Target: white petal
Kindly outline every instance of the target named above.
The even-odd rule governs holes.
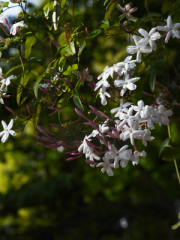
[[[165,42],[168,43],[170,36],[171,38],[172,32],[173,31],[169,31],[167,34],[166,39],[165,37]]]
[[[167,19],[167,25],[169,29],[170,27],[170,30],[173,26],[171,16],[169,15]]]
[[[4,129],[7,129],[8,127],[6,123],[2,120],[1,122],[3,126]]]
[[[148,38],[145,38],[141,39],[138,43],[138,47],[141,47],[139,48],[144,47],[148,44],[149,39],[148,41]]]
[[[179,39],[180,39],[180,31],[178,30],[172,30],[172,35]]]
[[[125,160],[121,160],[120,164],[122,168],[125,168],[127,165],[129,161]]]
[[[114,174],[111,168],[109,166],[106,171],[107,175],[110,176],[114,176]]]
[[[155,33],[156,29],[158,28],[155,27],[151,29],[149,33],[150,38],[152,34]]]
[[[101,101],[101,103],[104,107],[107,103],[107,101],[105,95],[100,95]]]
[[[129,54],[133,54],[137,52],[138,50],[136,46],[128,46],[126,49],[126,50]]]
[[[132,83],[129,83],[125,86],[130,90],[135,90],[137,86],[136,85]]]
[[[9,130],[9,132],[12,136],[16,136],[16,132],[13,130]]]
[[[152,49],[150,47],[146,46],[140,49],[142,50],[139,50],[143,53],[151,53],[152,51]]]
[[[1,137],[1,142],[5,143],[7,140],[9,136],[9,132],[8,131],[4,131],[4,134],[2,138]]]
[[[154,41],[150,40],[149,42],[150,46],[154,52],[155,50],[156,52],[157,47],[156,43]]]
[[[142,54],[140,50],[139,52],[138,50],[137,55],[136,57],[137,61],[141,62],[142,56]]]
[[[149,36],[148,32],[145,30],[140,28],[138,31],[143,37],[148,38]]]
[[[180,28],[180,23],[176,23],[176,25],[175,23],[173,29],[177,29]]]
[[[157,30],[162,31],[168,32],[170,29],[168,27],[158,26],[157,25]]]
[[[13,126],[13,120],[12,118],[7,128],[9,131]]]
[[[157,40],[161,38],[161,36],[159,32],[156,32],[152,34],[150,38],[153,42],[154,41]]]

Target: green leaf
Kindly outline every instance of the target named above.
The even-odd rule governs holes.
[[[25,47],[25,58],[28,59],[30,55],[32,47],[36,42],[37,40],[35,36],[31,36],[26,38]]]
[[[2,56],[2,52],[0,50],[0,58]]]
[[[51,2],[53,1],[49,2],[44,6],[43,11],[46,18],[47,20],[48,18],[49,13],[53,8],[53,2]]]
[[[117,1],[110,2],[108,5],[108,11],[106,13],[104,18],[105,20],[109,20],[111,16],[111,14],[117,4],[119,0],[115,0]]]
[[[73,97],[73,101],[75,105],[78,109],[83,110],[83,106],[79,96],[79,92],[77,91],[75,91]]]
[[[12,75],[12,72],[20,68],[22,69],[22,65],[17,65],[19,66],[16,66],[10,69],[6,74],[7,78],[11,73]],[[24,63],[24,67],[29,66],[27,63]]]
[[[65,50],[70,54],[73,55],[76,53],[74,42],[71,42],[70,45],[66,46]]]
[[[21,97],[23,90],[23,86],[24,88],[27,84],[29,80],[29,71],[27,71],[27,73],[21,76],[21,80],[19,86],[18,84],[17,93],[17,103],[19,107],[21,104]]]
[[[10,2],[4,2],[0,1],[0,13],[4,12],[3,11],[4,6],[5,7],[8,7],[9,3]]]
[[[162,14],[156,13],[152,13],[154,12],[150,13],[149,13],[144,16],[138,20],[136,22],[136,26],[140,25],[142,22],[146,22],[151,21],[151,18],[156,17],[162,17]]]
[[[33,70],[31,70],[30,74],[34,79],[38,79],[39,75],[37,71]]]
[[[36,117],[33,118],[33,122],[35,126],[36,125],[38,124],[39,117],[41,110],[41,105],[39,102],[37,106]]]
[[[179,220],[176,224],[171,227],[173,230],[178,229],[176,228],[180,227],[180,222]]]
[[[101,23],[100,28],[103,29],[109,28],[109,21],[108,20],[104,20],[100,23],[100,25]]]
[[[150,75],[149,80],[150,87],[152,92],[154,92],[155,87],[156,75],[156,70],[154,67],[151,71]]]
[[[105,0],[104,3],[104,7],[108,1],[109,0]]]
[[[72,67],[72,72],[78,69],[78,65],[77,64],[73,64]]]
[[[65,5],[67,0],[62,0],[61,3],[61,8],[64,8]]]
[[[34,85],[34,89],[35,97],[38,97],[38,95],[39,83],[42,81],[43,77],[44,79],[47,73],[45,72],[40,76],[39,77],[36,81]]]

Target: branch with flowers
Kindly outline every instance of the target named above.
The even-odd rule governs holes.
[[[134,165],[138,164],[141,157],[145,158],[148,153],[138,150],[137,145],[139,139],[146,148],[147,142],[156,141],[150,132],[156,128],[156,124],[169,126],[171,116],[179,110],[180,105],[166,86],[156,80],[158,63],[164,61],[164,55],[157,53],[162,44],[170,42],[170,37],[180,39],[180,23],[173,24],[170,14],[165,21],[166,26],[162,26],[162,15],[158,13],[150,13],[139,19],[131,14],[137,11],[137,7],[133,8],[131,3],[120,6],[117,1],[105,1],[106,11],[104,19],[100,24],[98,28],[89,33],[88,28],[83,24],[77,25],[76,18],[74,14],[74,5],[69,5],[64,1],[53,1],[49,0],[43,9],[43,15],[26,12],[27,1],[13,1],[22,8],[16,23],[10,25],[7,19],[8,14],[3,12],[4,7],[8,8],[8,1],[1,7],[0,26],[5,36],[1,37],[0,55],[0,61],[9,60],[14,61],[19,60],[19,65],[13,66],[5,75],[0,67],[1,86],[0,91],[0,103],[6,105],[5,98],[16,96],[18,106],[26,110],[26,114],[18,113],[8,106],[5,106],[8,111],[16,115],[16,121],[23,121],[24,127],[16,131],[11,130],[13,123],[12,118],[8,126],[2,120],[3,130],[0,134],[1,142],[5,143],[10,135],[16,136],[16,132],[22,131],[30,120],[42,135],[33,135],[39,140],[38,144],[48,148],[56,149],[61,146],[74,149],[66,153],[71,155],[67,160],[73,160],[84,156],[86,163],[93,167],[101,167],[101,171],[110,176],[114,175],[113,170],[120,167],[125,168],[130,161]],[[112,37],[117,33],[126,34],[133,40],[134,44],[126,47],[127,55],[123,62],[114,63],[112,67],[106,66],[100,75],[96,77],[89,74],[88,65],[85,69],[81,68],[83,60],[82,53],[86,46],[101,34]],[[142,68],[143,63],[148,66],[150,87],[153,94],[145,92],[143,96],[152,96],[154,101],[147,105],[144,99],[140,99],[136,102],[132,101],[137,88],[136,82],[144,80],[139,76],[138,69]],[[163,159],[170,158],[175,164],[178,177],[180,181],[176,159],[180,158],[177,146],[171,141],[171,134],[169,130],[169,138],[163,139],[159,154]],[[44,114],[49,117],[57,113],[60,124],[51,123],[50,126],[60,131],[60,135],[45,129],[37,123]],[[100,101],[103,108],[90,105],[83,92],[87,84],[95,101]],[[60,118],[65,109],[70,106],[73,120],[62,124]],[[46,62],[42,64],[42,60],[35,56],[31,57],[32,48],[37,45],[41,48]],[[18,51],[18,56],[14,59],[3,58],[3,53],[12,47]],[[116,8],[122,13],[112,25],[111,21],[112,13]],[[154,25],[149,31],[142,28],[145,21]],[[42,41],[38,33],[40,28],[46,38]],[[44,46],[47,41],[51,44],[49,50]],[[41,64],[41,73],[37,71],[37,64]],[[153,65],[148,59],[157,58]],[[179,81],[179,77],[175,66],[173,66]],[[162,87],[155,91],[156,85]],[[156,26],[152,21],[161,23]],[[164,50],[165,55],[171,55]],[[180,88],[176,82],[176,87]]]

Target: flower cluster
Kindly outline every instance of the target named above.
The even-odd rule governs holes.
[[[156,139],[151,134],[151,130],[156,129],[154,124],[165,125],[169,124],[169,118],[173,113],[171,109],[167,110],[163,104],[149,106],[144,104],[143,100],[139,100],[136,105],[128,101],[124,102],[124,96],[127,90],[134,91],[137,87],[135,84],[141,77],[132,77],[131,70],[137,65],[134,63],[138,63],[142,61],[142,53],[150,53],[158,48],[155,41],[161,38],[160,33],[156,31],[167,31],[165,42],[168,42],[170,36],[180,38],[179,30],[180,24],[172,24],[171,15],[167,19],[167,27],[161,27],[159,26],[151,29],[149,33],[143,29],[139,29],[138,32],[143,37],[136,36],[132,36],[136,46],[128,46],[126,50],[130,54],[137,53],[136,59],[132,61],[132,56],[128,56],[124,61],[113,65],[112,67],[106,66],[102,73],[97,77],[98,81],[93,91],[99,90],[99,95],[101,99],[101,104],[105,106],[107,103],[106,97],[111,98],[110,93],[106,90],[109,88],[114,88],[119,91],[119,94],[121,98],[120,106],[111,110],[111,113],[114,114],[114,119],[108,118],[105,114],[90,106],[96,116],[104,120],[98,127],[96,123],[89,120],[78,110],[76,109],[77,114],[89,121],[89,123],[94,129],[91,134],[85,136],[84,140],[76,151],[74,151],[72,155],[80,156],[85,155],[86,161],[92,167],[102,167],[101,171],[106,173],[110,176],[114,175],[113,170],[121,166],[122,168],[126,167],[130,160],[134,166],[139,163],[139,158],[141,157],[145,158],[147,154],[145,151],[138,151],[135,143],[137,140],[141,140],[143,145],[147,147],[147,142]],[[133,149],[130,148],[129,145],[123,145],[123,142],[129,139]],[[94,138],[98,139],[101,147],[94,144]],[[113,80],[114,87],[110,84]],[[73,157],[68,159],[72,161]]]

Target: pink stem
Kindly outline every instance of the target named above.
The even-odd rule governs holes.
[[[147,122],[146,120],[144,123],[139,126],[139,128],[146,124]]]
[[[1,24],[0,25],[0,26],[7,36],[9,36],[9,35]]]

